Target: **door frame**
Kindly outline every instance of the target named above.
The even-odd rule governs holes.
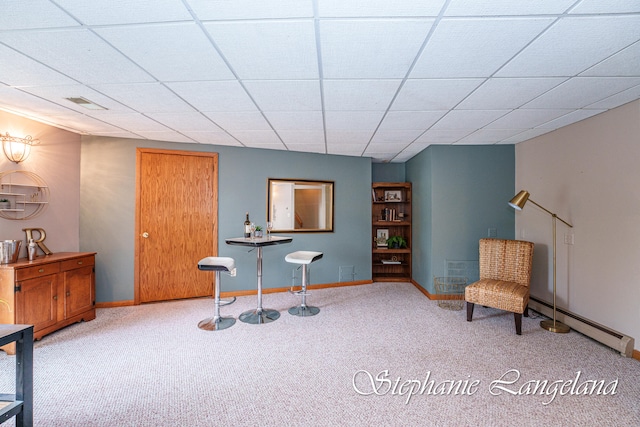
[[[213,214],[214,223],[213,224],[213,245],[210,256],[217,256],[218,252],[218,153],[180,150],[176,150],[145,148],[137,147],[136,152],[135,203],[134,262],[134,305],[140,305],[140,270],[139,266],[140,258],[140,247],[142,235],[141,224],[140,202],[141,196],[141,182],[140,171],[142,159],[142,155],[146,153],[157,154],[208,157],[213,158],[214,167],[213,176],[213,200],[215,208]]]

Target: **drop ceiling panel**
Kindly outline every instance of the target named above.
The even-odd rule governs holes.
[[[547,0],[525,1],[501,0],[485,0],[481,1],[473,0],[452,0],[446,10],[445,16],[494,16],[515,15],[560,14],[567,10],[576,0]]]
[[[601,109],[599,108],[610,109],[622,105],[635,100],[640,99],[640,85],[639,85],[617,94],[590,105],[586,108],[593,109]]]
[[[321,17],[331,18],[338,17],[358,17],[362,16],[379,17],[394,16],[398,17],[403,16],[429,16],[434,17],[438,15],[445,2],[444,0],[433,0],[428,2],[411,0],[396,0],[392,1],[386,0],[357,0],[353,1],[335,0],[323,0],[318,2],[318,15]]]
[[[363,153],[366,147],[366,143],[361,143],[347,142],[343,143],[336,142],[327,144],[327,154],[348,155],[354,155],[351,153]]]
[[[187,102],[199,110],[205,112],[225,112],[248,111],[257,111],[256,106],[238,81],[205,81],[203,82],[189,82],[167,83],[167,87],[174,91]]]
[[[261,110],[266,111],[288,111],[313,110],[320,111],[322,108],[320,88],[319,80],[261,80],[257,81],[251,80],[243,81],[244,86]]]
[[[491,78],[486,81],[476,90],[472,93],[459,104],[456,108],[463,109],[496,109],[503,108],[514,109],[519,107],[561,83],[567,78]]]
[[[94,134],[99,134],[103,132],[117,132],[126,130],[89,116],[80,116],[71,113],[67,114],[53,114],[49,115],[49,119],[54,122],[60,122],[66,124],[64,125],[76,129],[82,129],[83,133]]]
[[[413,79],[407,81],[400,91],[394,103],[390,109],[394,111],[414,111],[447,110],[453,108],[463,99],[467,96],[485,80],[482,79]]]
[[[523,106],[523,108],[582,108],[613,95],[640,84],[640,77],[614,77],[606,78],[576,77],[567,81]]]
[[[10,111],[15,111],[22,115],[26,114],[31,117],[36,117],[40,115],[47,117],[51,115],[71,112],[72,110],[61,105],[37,97],[19,90],[4,86],[0,86],[0,107]]]
[[[148,82],[154,79],[129,60],[90,31],[85,29],[73,30],[48,30],[21,32],[0,32],[0,41],[40,62],[45,63],[55,70],[84,83],[110,83],[133,82]]]
[[[303,152],[309,152],[325,154],[326,152],[326,148],[324,143],[291,143],[286,146],[290,149],[288,150]]]
[[[406,76],[408,71],[427,35],[434,21],[430,19],[380,20],[352,20],[320,21],[320,34],[323,76],[328,79],[355,78],[402,78]]]
[[[473,132],[473,130],[467,129],[448,130],[434,129],[428,130],[418,138],[416,139],[415,143],[426,144],[452,144],[458,141]]]
[[[120,0],[56,0],[56,2],[84,24],[89,25],[122,24],[149,22],[163,22],[189,20],[191,16],[181,0],[138,0],[134,1]]]
[[[253,130],[271,130],[269,124],[261,113],[256,111],[250,111],[248,112],[235,112],[231,113],[223,112],[208,112],[204,114],[222,128],[228,131]]]
[[[581,76],[637,76],[640,69],[640,42],[637,42],[632,45],[611,56],[600,63],[598,63],[581,74]]]
[[[325,114],[325,124],[327,131],[348,131],[353,130],[370,132],[369,135],[377,128],[384,114],[382,111],[347,111],[343,112],[327,111]]]
[[[241,131],[228,132],[240,141],[245,145],[251,147],[283,149],[287,149],[286,148],[276,133],[273,130],[263,131],[258,130],[254,131],[241,130]]]
[[[203,0],[187,0],[189,5],[200,20],[228,20],[251,19],[276,18],[290,18],[313,17],[313,0],[280,0],[276,1],[252,0],[219,1]]]
[[[553,18],[524,19],[520,18],[508,19],[503,18],[485,19],[445,19],[440,22],[420,56],[410,76],[411,78],[456,77],[489,77],[553,22]]]
[[[636,13],[640,12],[640,3],[636,0],[618,0],[612,1],[592,0],[583,0],[569,12],[572,14],[577,13],[588,13],[592,14],[607,13]]]
[[[372,144],[386,143],[394,145],[398,144],[402,144],[406,145],[410,143],[422,134],[425,130],[378,130],[373,136],[371,140]]]
[[[443,117],[443,118],[433,125],[431,129],[455,130],[460,129],[476,129],[481,128],[509,112],[509,110],[452,110]]]
[[[430,127],[447,113],[447,111],[390,111],[384,118],[380,126],[379,130],[392,130],[415,129],[419,129],[424,130]]]
[[[325,149],[324,135],[324,131],[300,130],[278,130],[278,134],[289,149],[295,150],[294,146],[304,144],[318,146],[322,146],[323,153]]]
[[[537,129],[530,129],[523,132],[515,135],[500,142],[506,144],[514,144],[528,140],[544,134],[550,131],[547,129],[535,128]]]
[[[169,129],[164,125],[150,118],[138,113],[116,113],[109,111],[87,111],[86,114],[117,127],[124,129],[128,129],[135,133],[142,131],[168,131]]]
[[[147,115],[151,118],[162,123],[168,127],[179,132],[194,131],[204,132],[207,131],[220,131],[221,129],[214,123],[199,112],[184,112],[180,113],[148,113]]]
[[[0,56],[3,64],[0,68],[0,82],[12,86],[62,85],[67,84],[74,84],[76,81],[64,75],[5,46],[0,44]],[[11,63],[11,67],[6,65]]]
[[[15,1],[2,1],[0,17],[0,27],[2,30],[25,29],[34,29],[49,28],[71,26],[81,26],[78,22],[48,0],[43,0],[21,1],[13,0]]]
[[[491,144],[495,144],[505,139],[513,136],[525,130],[526,129],[479,129],[455,143],[461,145]]]
[[[145,84],[119,84],[93,85],[92,88],[138,112],[144,113],[167,112],[178,112],[194,111],[194,108],[187,104],[174,93],[163,85],[158,83],[149,83]]]
[[[387,109],[400,86],[401,80],[328,80],[324,82],[324,106],[326,110],[337,111],[353,111],[357,110],[370,111],[383,111]]]
[[[323,116],[321,111],[294,111],[292,112],[266,112],[265,115],[273,127],[277,130],[310,130],[323,131]]]
[[[312,20],[302,21],[285,21],[275,20],[260,22],[228,22],[204,23],[205,28],[211,35],[221,52],[240,79],[308,79],[319,78],[314,24]]]
[[[346,146],[351,144],[355,144],[362,147],[364,149],[370,140],[373,134],[373,131],[345,130],[335,130],[327,129],[326,134],[328,150],[336,150],[338,145],[342,145]]]
[[[184,135],[196,142],[202,144],[211,144],[229,146],[235,146],[240,147],[243,145],[227,133],[219,131],[207,131],[203,132],[195,131],[184,131]]]
[[[89,113],[88,109],[65,98],[76,97],[82,97],[111,111],[120,112],[132,112],[131,109],[91,88],[80,84],[73,84],[71,85],[40,86],[20,88],[22,91],[27,92],[42,98],[50,100],[70,109],[75,110],[84,114]]]
[[[582,109],[580,110],[576,110],[563,116],[558,118],[542,124],[537,128],[552,130],[586,119],[607,110],[601,109]]]
[[[158,132],[152,131],[142,131],[137,133],[143,137],[150,140],[163,141],[175,142],[186,143],[192,143],[196,141],[189,137],[181,134],[177,132],[169,131],[162,131]]]
[[[609,16],[567,17],[560,19],[546,32],[525,49],[495,75],[505,77],[530,76],[570,76],[578,74],[591,66],[635,42],[640,38],[640,15],[636,16]]]
[[[571,112],[571,110],[563,109],[518,109],[511,112],[486,126],[489,129],[527,129],[534,128],[542,124]]]
[[[234,76],[201,29],[193,23],[172,24],[99,28],[95,30],[98,34],[157,79],[161,81],[215,80],[225,80],[234,79]]]

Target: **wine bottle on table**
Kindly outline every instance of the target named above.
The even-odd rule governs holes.
[[[249,238],[251,235],[251,223],[249,219],[249,214],[247,211],[246,216],[246,218],[244,222],[244,236],[245,238]]]

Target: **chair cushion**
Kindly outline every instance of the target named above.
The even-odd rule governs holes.
[[[285,256],[285,261],[290,263],[301,264],[309,264],[323,257],[323,252],[307,251],[296,251]]]
[[[522,314],[527,306],[529,299],[529,287],[512,282],[492,279],[482,279],[469,285],[465,289],[465,300],[468,302],[512,312]]]
[[[198,263],[198,269],[205,271],[223,271],[232,272],[235,267],[235,259],[228,257],[207,257],[202,259]]]

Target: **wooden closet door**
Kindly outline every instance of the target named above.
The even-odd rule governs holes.
[[[197,261],[208,256],[217,256],[217,154],[163,150],[137,149],[137,226],[135,303],[141,303],[212,295],[213,275],[197,270]]]

